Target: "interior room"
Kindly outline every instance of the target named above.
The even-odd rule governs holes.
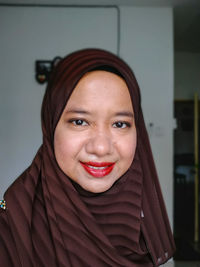
[[[86,48],[99,48],[107,50],[117,55],[128,63],[134,72],[141,89],[142,105],[146,125],[171,226],[174,232],[177,249],[174,259],[163,266],[190,267],[200,267],[199,213],[198,164],[198,156],[199,146],[198,139],[199,111],[198,107],[200,90],[200,1],[196,0],[75,0],[9,0],[5,1],[0,0],[0,82],[0,116],[1,120],[0,143],[0,166],[1,172],[0,185],[0,199],[3,199],[3,194],[8,187],[30,164],[42,142],[42,136],[40,118],[41,106],[46,84],[48,69],[53,61],[76,50]],[[47,71],[38,76],[44,65]]]

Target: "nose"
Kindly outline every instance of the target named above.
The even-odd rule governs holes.
[[[99,157],[100,157],[111,154],[113,150],[113,144],[111,136],[105,133],[100,132],[102,133],[95,132],[95,134],[90,138],[89,139],[86,145],[86,152],[90,154],[93,154]]]

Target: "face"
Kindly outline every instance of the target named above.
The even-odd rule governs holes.
[[[104,71],[94,71],[88,73],[81,78],[68,101],[66,106],[56,127],[54,137],[54,147],[56,160],[59,166],[65,174],[87,191],[95,193],[100,193],[107,190],[127,171],[131,164],[134,157],[136,146],[136,130],[134,122],[134,114],[130,96],[127,86],[124,80],[115,74]]]

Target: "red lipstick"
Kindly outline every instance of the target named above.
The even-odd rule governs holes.
[[[105,176],[109,174],[113,170],[115,163],[111,162],[80,162],[81,164],[88,173],[93,176],[97,178],[100,178]]]

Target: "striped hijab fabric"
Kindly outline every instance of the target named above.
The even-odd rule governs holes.
[[[121,59],[107,51],[96,49],[85,49],[71,54],[60,61],[53,73],[47,87],[42,106],[42,119],[43,143],[29,168],[10,186],[5,194],[6,209],[0,209],[0,261],[2,266],[11,267],[69,267],[100,267],[111,266],[142,267],[159,266],[172,257],[175,247],[155,168],[141,109],[139,87],[132,71]],[[66,104],[74,88],[82,76],[87,72],[103,66],[107,66],[116,69],[124,79],[128,87],[131,96],[135,117],[137,133],[137,145],[135,157],[128,171],[106,192],[96,194],[85,191],[62,172],[55,159],[53,143],[54,137],[54,131]]]

